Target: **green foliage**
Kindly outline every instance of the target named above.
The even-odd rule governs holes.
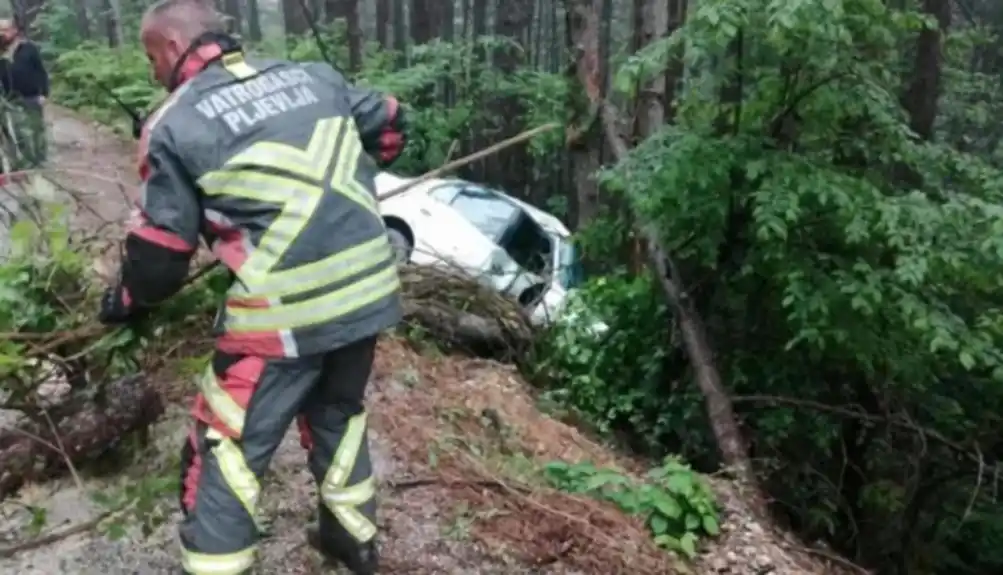
[[[550,331],[540,345],[536,377],[559,382],[559,386],[546,391],[547,399],[574,406],[581,415],[606,435],[624,427],[634,431],[646,450],[655,449],[674,431],[673,421],[659,416],[679,410],[678,403],[683,397],[662,393],[661,366],[672,345],[663,326],[668,319],[665,307],[652,288],[652,279],[648,276],[612,275],[591,280],[582,287],[569,304],[572,313],[589,313],[604,319],[609,326],[608,332],[598,336],[590,332],[589,322],[570,322]],[[692,403],[694,398],[688,397],[685,401]]]
[[[563,77],[528,69],[518,69],[511,73],[503,73],[486,62],[482,56],[510,42],[485,36],[476,42],[453,44],[438,42],[416,47],[410,52],[410,66],[398,69],[395,65],[395,54],[378,51],[371,46],[362,70],[352,76],[359,83],[395,95],[407,110],[410,142],[393,171],[408,175],[418,175],[444,164],[451,149],[455,160],[457,143],[467,141],[475,134],[482,140],[490,140],[513,127],[512,119],[500,117],[492,111],[492,104],[504,98],[515,98],[524,113],[514,127],[522,130],[553,121],[563,122],[571,113],[566,109],[567,83]],[[98,120],[124,128],[128,125],[126,113],[106,94],[109,89],[126,104],[140,111],[149,110],[164,97],[164,91],[152,82],[146,57],[138,46],[131,45],[116,49],[97,44],[85,43],[69,47],[53,46],[53,98],[63,105],[84,111]],[[269,57],[287,57],[295,61],[323,61],[315,39],[309,36],[290,39],[288,47],[273,42],[251,47],[250,52]],[[563,145],[563,134],[556,131],[536,137],[530,144],[531,153],[546,167]],[[323,32],[329,46],[345,47],[340,30],[327,28]],[[347,58],[341,49],[332,56],[336,62],[344,62]]]
[[[150,360],[151,347],[156,360],[162,360],[154,346],[163,339],[178,339],[191,333],[186,320],[194,316],[203,322],[217,301],[221,288],[219,276],[211,276],[151,312],[147,319],[122,328],[107,328],[96,322],[100,295],[105,287],[91,270],[98,253],[86,239],[68,231],[66,208],[60,205],[38,204],[8,228],[0,228],[0,283],[0,369],[0,409],[17,410],[30,417],[37,414],[39,407],[38,386],[62,372],[66,378],[85,374],[87,386],[71,391],[70,402],[100,395],[105,385],[121,376],[134,373]],[[164,503],[166,493],[177,493],[176,465],[155,468],[146,456],[140,459],[143,473],[125,478],[121,486],[107,492],[91,494],[111,515],[103,525],[111,537],[122,537],[130,527],[138,525],[147,535],[174,512],[175,502]],[[29,507],[28,534],[34,537],[47,527],[45,508]]]
[[[121,127],[126,126],[128,116],[108,94],[109,90],[128,106],[145,113],[164,97],[164,91],[152,82],[147,60],[143,52],[137,49],[114,50],[99,44],[85,43],[77,47],[58,53],[53,62],[52,97],[61,104],[82,111],[102,122],[115,124]]]
[[[662,465],[651,470],[643,481],[637,481],[613,470],[597,468],[589,463],[569,464],[565,462],[551,462],[545,468],[545,476],[554,487],[566,492],[584,494],[613,503],[628,514],[644,517],[655,543],[661,547],[684,554],[687,558],[695,558],[699,538],[717,536],[720,532],[718,514],[713,494],[703,479],[688,466],[673,457],[666,457]]]
[[[628,58],[615,83],[630,95],[639,81],[659,73],[675,57],[684,64],[674,122],[633,149],[627,159],[603,173],[603,182],[654,227],[682,270],[688,294],[698,306],[716,352],[716,359],[753,445],[753,453],[782,513],[809,539],[824,538],[865,563],[916,572],[982,573],[1000,570],[999,539],[1003,517],[992,495],[979,487],[997,476],[1003,399],[1003,309],[997,286],[1003,270],[1003,193],[997,112],[1003,104],[999,71],[1001,17],[985,28],[962,28],[949,38],[945,82],[934,138],[927,141],[913,135],[903,99],[917,60],[902,51],[932,19],[876,0],[813,1],[713,0],[692,5],[687,21],[677,32]],[[700,397],[686,382],[691,374],[676,338],[674,320],[661,310],[657,284],[646,280],[644,289],[591,285],[583,296],[616,326],[607,340],[586,346],[556,336],[545,354],[552,396],[565,400],[605,430],[644,445],[660,446],[712,466],[715,451]],[[585,232],[584,237],[624,237],[606,221]]]

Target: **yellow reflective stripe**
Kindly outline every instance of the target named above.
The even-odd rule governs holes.
[[[190,551],[182,547],[182,566],[188,572],[194,575],[239,575],[253,566],[255,549],[253,546],[235,553],[223,554],[209,554]]]
[[[376,535],[377,529],[375,525],[356,509],[352,507],[336,507],[332,512],[341,525],[355,538],[361,542],[366,542],[372,539]]]
[[[264,531],[264,522],[259,515],[258,505],[261,492],[260,484],[252,471],[248,467],[242,452],[232,440],[211,427],[207,432],[207,438],[218,442],[212,451],[219,465],[226,484],[241,503],[260,531]]]
[[[344,528],[358,540],[364,542],[372,539],[376,532],[376,526],[355,508],[373,497],[375,493],[375,480],[371,477],[353,486],[345,487],[363,444],[367,413],[363,412],[350,418],[346,430],[320,488],[322,499]]]
[[[352,486],[336,488],[325,482],[321,489],[324,501],[332,508],[339,506],[358,506],[372,499],[375,495],[375,478],[371,476],[365,480]]]
[[[242,283],[246,284],[248,293],[257,294],[259,284],[289,283],[283,279],[290,270],[274,272],[270,271],[306,225],[322,199],[324,193],[321,188],[279,176],[246,171],[232,172],[211,172],[198,181],[207,195],[225,195],[280,205],[281,211],[264,233],[258,243],[237,273]]]
[[[284,171],[318,183],[324,179],[334,156],[340,133],[347,132],[344,140],[350,140],[351,130],[346,130],[350,125],[354,127],[354,121],[341,117],[329,117],[317,122],[313,133],[305,150],[286,144],[274,142],[259,142],[231,158],[225,163],[224,167],[254,166],[271,168]]]
[[[227,330],[235,333],[242,332],[275,331],[315,325],[349,314],[392,294],[400,288],[400,282],[396,266],[390,265],[385,269],[345,287],[305,301],[282,304],[267,308],[226,307]]]
[[[367,413],[364,411],[353,416],[349,420],[343,437],[336,452],[331,466],[326,474],[324,481],[324,486],[330,488],[343,488],[348,480],[362,446],[367,420]]]
[[[219,384],[215,373],[210,364],[200,379],[200,390],[211,410],[227,427],[238,435],[242,434],[245,412]]]
[[[338,160],[329,183],[333,190],[340,193],[379,217],[379,209],[374,196],[360,187],[355,179],[358,163],[363,151],[361,141],[356,128],[347,130],[343,139]]]
[[[345,280],[392,258],[394,252],[385,234],[378,237],[318,261],[304,264],[278,274],[271,274],[262,282],[255,284],[252,295],[256,297],[275,298],[286,295],[306,292]],[[240,291],[235,291],[234,294],[249,293],[243,286]],[[234,284],[235,288],[241,284]]]
[[[238,78],[244,80],[256,75],[257,71],[245,62],[244,57],[242,53],[237,52],[224,55],[222,59],[222,64],[227,71]]]
[[[272,298],[316,289],[348,278],[392,258],[392,249],[387,238],[383,235],[318,261],[305,264],[286,270],[272,272],[268,270],[285,248],[290,238],[294,238],[321,201],[321,190],[300,182],[268,174],[241,171],[237,172],[215,172],[204,176],[200,182],[207,195],[225,194],[243,198],[284,205],[282,211],[265,233],[237,274],[240,280],[231,289],[231,295]]]
[[[214,453],[227,484],[240,501],[252,518],[257,519],[257,505],[260,492],[260,486],[254,474],[248,467],[241,451],[230,439],[223,437],[213,449]]]

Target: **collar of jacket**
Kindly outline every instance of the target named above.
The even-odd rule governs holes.
[[[242,47],[238,40],[226,34],[215,32],[207,32],[194,40],[184,52],[175,65],[169,81],[168,91],[172,92],[224,55],[236,52],[242,52]]]
[[[172,86],[169,88],[172,92],[180,86],[202,71],[210,64],[221,57],[223,53],[222,47],[217,43],[211,43],[202,45],[192,50],[182,57],[175,69],[172,79]]]
[[[23,42],[23,37],[17,35],[3,50],[2,58],[13,61],[14,55],[17,50]]]

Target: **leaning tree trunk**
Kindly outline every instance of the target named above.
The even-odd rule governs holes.
[[[133,376],[106,384],[96,400],[72,400],[49,410],[49,418],[36,417],[17,423],[15,427],[0,429],[0,500],[9,495],[27,483],[49,479],[67,470],[67,460],[77,465],[100,456],[129,433],[147,428],[162,415],[164,408],[161,398],[154,387],[141,376]],[[62,445],[63,453],[53,448]],[[48,423],[53,422],[55,429]]]
[[[717,369],[713,349],[700,311],[689,293],[671,254],[666,251],[658,231],[639,213],[634,213],[635,228],[648,245],[647,253],[652,271],[656,274],[665,297],[671,307],[699,389],[703,397],[710,424],[723,460],[755,493],[751,501],[758,511],[765,511],[765,505],[750,461],[747,446],[735,415],[730,396]],[[591,101],[591,108],[601,120],[602,131],[616,161],[626,160],[629,150],[621,131],[614,108],[600,98],[598,52],[598,0],[568,0],[571,45],[578,53],[576,71],[585,91]]]

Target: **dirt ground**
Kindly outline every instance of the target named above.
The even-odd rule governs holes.
[[[807,549],[754,514],[743,502],[740,487],[721,479],[710,480],[722,506],[722,536],[705,544],[697,561],[686,564],[653,547],[641,524],[605,505],[553,492],[533,481],[533,469],[551,460],[587,461],[634,471],[641,463],[620,456],[572,427],[541,414],[530,390],[511,367],[488,361],[416,352],[403,340],[387,337],[381,344],[369,393],[372,456],[381,488],[380,528],[385,573],[465,575],[539,573],[591,575],[669,573],[782,575],[862,572],[824,551]],[[174,532],[176,498],[164,496],[161,507],[168,514],[167,521],[145,537],[132,530],[116,541],[90,530],[0,560],[0,573],[107,575],[178,573]],[[52,158],[61,182],[85,194],[95,222],[122,218],[128,212],[122,185],[134,184],[132,145],[72,113],[52,106]],[[259,573],[295,575],[325,572],[317,557],[304,546],[303,524],[311,517],[316,498],[297,436],[290,431],[274,460],[263,503],[270,533],[260,547]],[[84,473],[84,493],[69,479],[25,487],[17,497],[0,503],[0,548],[26,539],[33,507],[46,509],[45,533],[85,523],[101,511],[88,493],[128,482],[122,475]],[[155,376],[173,404],[151,434],[152,440],[134,466],[171,473],[188,424],[182,400],[191,390],[188,374],[168,371]]]

